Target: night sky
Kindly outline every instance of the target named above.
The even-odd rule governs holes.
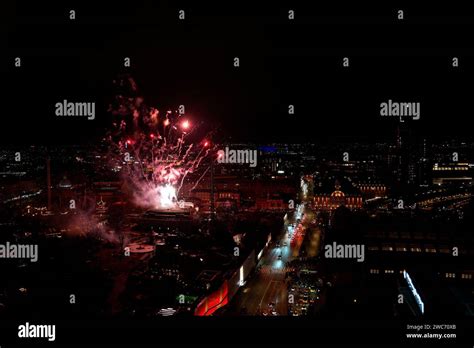
[[[134,77],[146,102],[162,111],[184,104],[189,117],[217,131],[222,140],[265,142],[328,142],[339,136],[371,141],[393,139],[396,120],[380,118],[378,105],[388,99],[421,103],[421,119],[414,124],[421,136],[450,138],[469,135],[473,132],[468,122],[472,112],[471,87],[474,65],[471,34],[474,30],[473,11],[466,8],[433,5],[416,8],[393,2],[377,6],[355,5],[350,2],[310,7],[292,2],[281,3],[269,2],[258,5],[254,2],[237,1],[230,4],[205,2],[112,1],[105,4],[65,1],[55,5],[42,2],[1,5],[1,73],[3,77],[1,144],[77,144],[88,143],[104,134],[111,121],[105,110],[113,95],[112,80],[125,71]],[[56,117],[54,104],[63,100],[97,102],[96,120]],[[452,56],[460,57],[460,67],[455,69],[451,65]],[[399,21],[396,17],[398,8],[405,10],[405,20]],[[14,68],[14,59],[17,55],[22,58],[22,68]],[[350,56],[350,68],[343,68],[341,59]],[[131,69],[123,66],[123,57],[131,57]],[[288,9],[295,9],[295,21],[288,20]],[[76,20],[69,20],[69,9],[76,9]],[[233,67],[233,57],[240,57],[240,68]],[[295,115],[288,115],[288,104],[295,105]],[[178,20],[179,9],[185,10],[185,21]]]

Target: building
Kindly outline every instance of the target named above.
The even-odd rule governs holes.
[[[432,176],[433,184],[441,186],[441,185],[452,184],[461,184],[472,185],[473,175],[473,170],[474,164],[468,163],[450,162],[452,163],[434,163],[432,169]]]
[[[331,211],[336,209],[340,206],[344,206],[352,210],[359,209],[363,207],[363,202],[362,195],[356,190],[354,186],[350,185],[345,185],[348,189],[345,193],[343,190],[339,180],[336,180],[334,186],[334,190],[330,193],[325,192],[325,187],[317,191],[320,191],[314,194],[313,204],[316,209],[327,210]],[[320,188],[325,185],[319,185]],[[351,188],[349,191],[349,187]]]

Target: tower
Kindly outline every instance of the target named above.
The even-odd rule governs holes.
[[[52,207],[51,190],[51,172],[50,159],[48,156],[47,161],[47,207],[48,211],[51,211]]]

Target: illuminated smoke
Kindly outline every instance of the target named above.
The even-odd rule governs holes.
[[[103,222],[96,217],[91,210],[86,211],[77,209],[74,214],[70,216],[64,233],[69,236],[84,237],[92,237],[115,244],[119,243],[118,237],[114,231]]]
[[[166,208],[170,208],[176,205],[177,199],[176,192],[176,188],[170,184],[166,184],[165,186],[158,186],[157,188],[158,204],[156,205]]]

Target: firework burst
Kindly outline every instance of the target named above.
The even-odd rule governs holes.
[[[113,127],[107,139],[111,146],[110,157],[116,167],[120,167],[124,176],[124,180],[132,191],[136,203],[141,206],[158,209],[177,208],[179,193],[188,174],[195,173],[200,178],[199,172],[204,165],[204,160],[211,152],[211,143],[206,136],[197,142],[188,140],[195,137],[200,124],[196,124],[182,112],[168,110],[163,113],[156,108],[145,105],[143,98],[137,95],[137,86],[131,77],[125,77],[113,82],[126,92],[115,95],[114,102],[110,105],[109,110],[114,117]]]

